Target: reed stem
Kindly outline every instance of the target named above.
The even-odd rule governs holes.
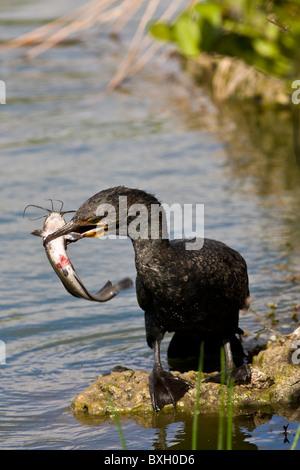
[[[201,386],[203,369],[204,351],[204,342],[202,341],[201,343],[198,369],[198,373],[197,384],[196,393],[195,406],[193,419],[192,438],[192,450],[196,450],[197,449],[197,445],[198,423],[199,408],[200,390]]]

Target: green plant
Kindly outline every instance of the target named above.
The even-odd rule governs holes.
[[[197,385],[196,392],[195,406],[193,419],[192,440],[192,450],[196,450],[197,448],[197,439],[199,407],[200,392],[202,377],[203,370],[204,350],[204,342],[202,341],[201,343],[199,360],[198,371]]]
[[[234,393],[234,382],[232,378],[231,377],[229,384],[228,390],[227,407],[227,420],[226,449],[228,450],[232,450],[232,437],[233,417]]]
[[[272,302],[268,302],[267,305],[272,310],[270,310],[266,312],[266,316],[268,317],[271,322],[272,326],[273,326],[277,325],[278,321],[275,317],[276,308],[279,306],[276,303]]]
[[[221,348],[221,375],[220,398],[219,419],[218,432],[217,449],[222,450],[225,446],[225,440],[226,442],[226,450],[232,450],[232,430],[233,408],[234,386],[234,382],[231,377],[229,381],[225,386],[225,357],[224,348]],[[198,419],[199,415],[199,404],[201,385],[203,372],[204,350],[204,342],[201,343],[199,359],[198,374],[196,389],[195,407],[194,409],[192,433],[192,450],[197,450]],[[225,414],[227,414],[227,426],[225,430]]]
[[[225,385],[225,357],[224,348],[221,348],[221,375],[220,398],[219,420],[218,431],[217,450],[223,450],[225,446],[225,440],[226,442],[226,450],[232,450],[232,431],[233,409],[234,386],[234,382],[232,378],[226,380],[227,383]],[[225,430],[225,415],[227,411],[227,426]]]
[[[299,55],[300,25],[299,21],[300,1],[270,1],[258,0],[254,1],[246,0],[221,0],[203,2],[194,4],[180,15],[175,22],[171,23],[156,22],[151,25],[150,30],[152,35],[159,40],[176,43],[182,55],[189,57],[196,57],[203,53],[213,55],[230,56],[235,57],[269,75],[284,78],[290,78],[296,75],[299,70]]]
[[[291,447],[291,450],[295,450],[297,445],[298,440],[300,436],[300,424],[299,424],[294,440]]]
[[[123,450],[127,450],[127,448],[124,436],[120,423],[116,410],[114,404],[111,399],[109,391],[106,391],[106,396],[112,411],[113,417],[119,433],[123,449]]]

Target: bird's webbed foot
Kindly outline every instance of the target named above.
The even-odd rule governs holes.
[[[233,380],[234,384],[238,385],[245,384],[249,384],[251,381],[251,371],[249,365],[245,364],[241,365],[243,366],[236,367],[228,371],[225,371],[225,382],[228,386],[231,378]],[[222,374],[220,373],[219,373],[215,375],[207,378],[202,381],[204,382],[217,383],[221,383]]]
[[[149,378],[149,388],[152,405],[154,410],[158,411],[168,404],[172,404],[175,408],[176,403],[182,398],[192,385],[191,383],[173,375],[169,372],[163,370],[160,359],[160,340],[154,340],[153,344],[155,356],[154,364],[152,372]]]
[[[178,401],[179,401],[192,386],[192,384],[180,378],[173,375],[169,372],[165,371],[157,364],[155,364],[152,372],[149,378],[149,386],[152,405],[154,410],[158,411],[168,404],[173,404],[174,407]]]
[[[225,358],[225,382],[228,386],[231,378],[235,384],[249,384],[251,381],[251,371],[250,366],[246,364],[236,367],[234,363],[231,349],[230,340],[225,338],[223,341],[224,346]],[[219,373],[214,376],[208,378],[203,381],[206,382],[221,383],[222,374]]]

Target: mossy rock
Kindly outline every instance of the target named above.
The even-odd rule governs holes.
[[[292,420],[300,420],[300,364],[293,363],[299,354],[295,350],[295,341],[300,340],[300,326],[288,337],[284,341],[278,340],[267,345],[267,348],[254,357],[251,366],[252,379],[250,385],[235,385],[234,390],[234,414],[241,414],[253,411],[262,411],[266,410],[280,415]],[[149,392],[149,373],[138,370],[134,371],[117,365],[109,374],[102,375],[72,401],[72,407],[75,414],[80,414],[84,413],[90,416],[101,416],[110,415],[114,409],[118,414],[131,414],[136,415],[153,413]],[[212,383],[201,383],[199,406],[199,413],[214,412],[219,412],[221,391],[225,393],[225,399],[228,392],[228,387]],[[196,388],[198,374],[195,370],[183,373],[172,371],[173,374],[190,382],[194,385],[176,405],[176,411],[181,412],[193,413],[195,408]],[[167,405],[159,413],[165,413],[174,412],[173,405]],[[202,374],[204,378],[212,374]]]

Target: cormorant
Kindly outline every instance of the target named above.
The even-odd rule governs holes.
[[[170,332],[190,338],[201,337],[204,341],[219,340],[223,342],[225,353],[225,374],[239,383],[246,383],[250,381],[250,368],[246,364],[236,367],[234,363],[230,345],[232,338],[241,331],[238,326],[239,310],[248,308],[249,288],[246,262],[240,254],[220,241],[204,238],[202,249],[186,249],[186,240],[170,240],[165,231],[165,212],[156,197],[141,190],[118,186],[101,191],[84,202],[69,222],[62,228],[50,235],[44,242],[74,232],[84,237],[107,235],[113,232],[117,235],[124,234],[124,223],[127,235],[131,238],[135,254],[135,263],[137,272],[136,283],[137,300],[145,315],[146,340],[150,348],[154,349],[154,366],[149,381],[151,399],[154,410],[158,410],[168,403],[175,405],[192,385],[188,382],[176,377],[162,368],[160,357],[160,344],[166,332]],[[153,230],[153,214],[156,214],[159,207],[159,219],[158,230]],[[220,373],[205,380],[220,382]],[[123,207],[119,206],[121,195]],[[127,204],[124,211],[124,199]],[[140,234],[137,238],[137,228]]]

